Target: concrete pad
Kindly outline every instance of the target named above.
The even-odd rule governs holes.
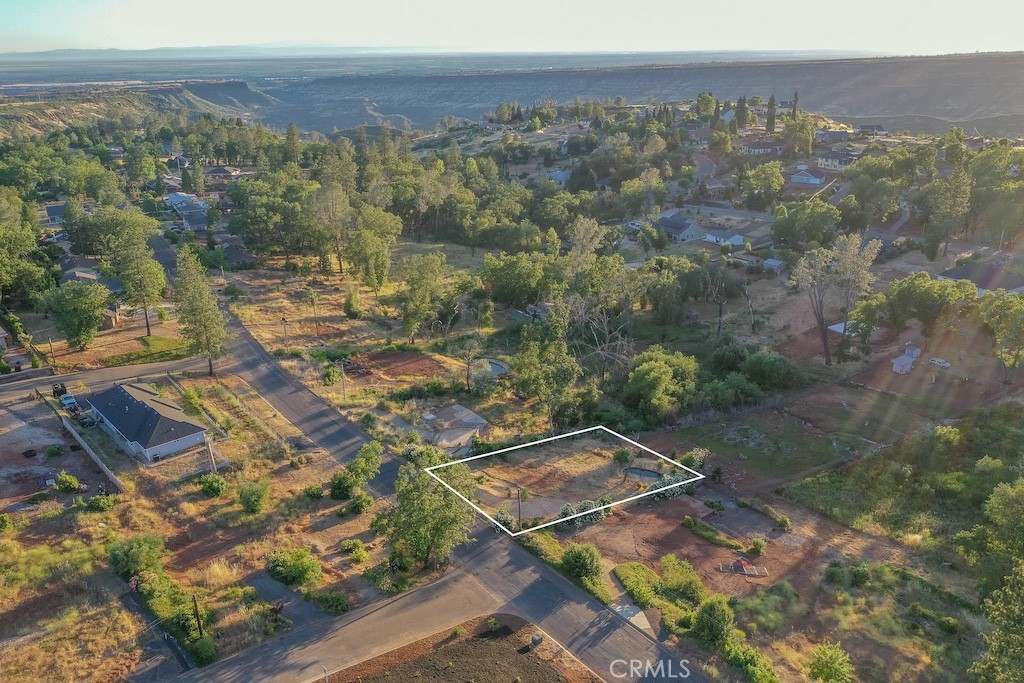
[[[646,632],[656,636],[655,632],[646,615],[645,612],[631,602],[620,602],[612,605],[611,609],[638,628]]]

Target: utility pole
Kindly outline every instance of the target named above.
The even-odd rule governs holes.
[[[193,601],[194,613],[200,638],[205,637],[204,629],[199,609],[197,597],[193,593]]]
[[[522,507],[521,488],[517,487],[518,513],[518,522],[519,530],[522,530],[523,527],[522,522]]]
[[[51,362],[54,366],[56,364],[56,360],[55,355],[52,344],[52,337],[48,337],[48,341],[50,352],[51,358]]]
[[[288,350],[288,340],[287,321],[285,317],[282,317],[282,321],[284,328],[284,350],[286,355]]]
[[[347,376],[344,365],[342,360],[342,363],[338,365],[341,369],[342,377],[342,382],[343,400],[347,401]]]

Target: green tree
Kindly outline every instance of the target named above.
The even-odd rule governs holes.
[[[770,135],[774,135],[776,127],[777,113],[777,105],[774,94],[772,94],[769,99],[767,106],[766,121],[766,132]]]
[[[678,352],[670,352],[656,345],[636,356],[623,389],[622,400],[626,405],[635,409],[642,415],[651,419],[666,420],[689,405],[696,393],[699,366],[695,358]]]
[[[377,441],[371,441],[360,448],[352,462],[347,465],[347,470],[356,480],[359,486],[365,485],[375,477],[379,472],[384,451],[383,445]]]
[[[130,147],[127,151],[125,157],[125,170],[129,179],[136,181],[152,181],[156,176],[156,172],[155,161],[152,155],[148,152],[143,144],[139,143]]]
[[[1002,588],[993,593],[985,602],[985,614],[994,628],[982,637],[987,649],[977,662],[972,665],[970,672],[979,683],[1013,683],[1021,681],[1021,673],[1024,669],[1024,629],[1020,628],[1024,621],[1024,562],[1018,561]]]
[[[598,547],[590,543],[574,543],[569,545],[563,553],[562,564],[563,569],[572,577],[580,580],[597,578],[604,572]]]
[[[794,269],[791,282],[797,288],[803,290],[808,294],[814,316],[816,320],[820,339],[822,343],[826,366],[832,365],[830,345],[828,339],[828,326],[826,317],[829,303],[836,284],[831,268],[831,262],[835,256],[830,249],[816,248],[806,253],[799,261]]]
[[[813,681],[823,683],[852,683],[855,679],[855,671],[848,655],[838,643],[827,641],[815,647],[808,662],[807,671],[809,678]]]
[[[777,246],[796,250],[804,248],[812,244],[829,247],[835,239],[841,214],[837,208],[815,197],[807,201],[784,205],[777,207],[772,228],[773,239]]]
[[[693,622],[692,634],[705,645],[711,647],[721,647],[731,638],[735,622],[735,615],[728,603],[726,596],[717,593],[703,601],[696,611]]]
[[[65,336],[69,345],[83,351],[93,341],[103,322],[104,313],[112,296],[110,290],[102,284],[71,280],[50,291],[45,301],[46,308],[53,317],[57,327]]]
[[[156,233],[157,221],[145,217],[134,217],[114,240],[114,247],[111,251],[112,264],[120,277],[124,291],[125,299],[130,306],[143,311],[148,336],[152,335],[149,310],[160,301],[167,283],[164,269],[153,257],[153,251],[147,243],[148,237]]]
[[[192,249],[181,249],[178,254],[177,263],[177,275],[175,283],[175,298],[180,329],[183,337],[189,342],[192,352],[207,358],[209,375],[213,376],[213,360],[226,353],[226,343],[231,337],[227,329],[224,315],[218,306],[216,295],[211,290],[206,277],[206,271]]]
[[[711,134],[708,144],[708,149],[709,153],[719,158],[723,158],[731,154],[733,150],[732,138],[727,131],[716,131]]]
[[[553,413],[559,398],[565,394],[582,374],[582,370],[574,357],[570,354],[564,336],[546,340],[536,330],[539,326],[533,325],[524,329],[523,340],[518,351],[511,361],[510,365],[516,390],[529,397],[536,398],[543,407],[548,418],[549,424],[553,429]]]
[[[1019,367],[1024,358],[1024,296],[1017,294],[1010,294],[1000,289],[982,298],[979,310],[980,319],[992,333],[996,346],[995,354],[1006,370],[1005,380],[1009,382],[1012,371]]]
[[[449,288],[448,283],[451,273],[444,254],[439,251],[429,254],[415,255],[408,258],[404,265],[405,285],[398,298],[398,307],[401,314],[403,331],[411,343],[415,343],[415,337],[424,325],[435,320],[443,297]]]
[[[772,161],[757,167],[748,173],[742,183],[742,188],[747,197],[748,205],[752,208],[760,209],[773,204],[785,183],[780,161]]]
[[[395,485],[395,497],[397,504],[379,513],[372,525],[372,529],[386,537],[388,545],[394,550],[404,553],[422,565],[437,565],[446,560],[455,547],[469,540],[469,532],[476,516],[472,508],[435,480],[416,463],[410,462],[400,468]],[[471,493],[472,486],[467,468],[463,465],[453,465],[442,470],[446,482],[465,495]]]
[[[355,269],[364,283],[373,289],[375,294],[379,294],[381,288],[387,282],[391,266],[391,248],[387,241],[370,231],[366,230],[361,230],[354,234],[347,246],[347,253],[349,261],[353,263]]]
[[[715,100],[711,93],[702,92],[698,94],[695,103],[695,113],[701,117],[709,117],[713,115],[715,108]]]

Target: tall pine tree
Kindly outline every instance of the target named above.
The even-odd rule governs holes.
[[[777,104],[773,93],[770,97],[767,107],[766,122],[766,132],[769,134],[774,134],[776,126],[776,118],[777,114],[776,110]]]
[[[177,260],[177,276],[175,284],[175,296],[179,324],[182,334],[189,343],[194,353],[208,359],[209,376],[213,376],[213,360],[226,352],[225,344],[231,337],[227,330],[224,315],[218,306],[216,297],[210,289],[206,276],[206,271],[194,250],[190,246],[180,249]]]

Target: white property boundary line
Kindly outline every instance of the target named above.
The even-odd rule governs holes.
[[[649,496],[658,492],[687,485],[705,478],[704,475],[692,469],[602,425],[598,425],[568,433],[457,460],[425,468],[428,474],[495,525],[513,537],[534,531],[579,517]],[[631,444],[675,466],[693,474],[693,478],[671,485],[650,490],[638,495],[597,507],[516,532],[511,531],[438,476],[434,471],[450,466],[496,455],[557,440],[576,436],[598,430],[602,431]]]

